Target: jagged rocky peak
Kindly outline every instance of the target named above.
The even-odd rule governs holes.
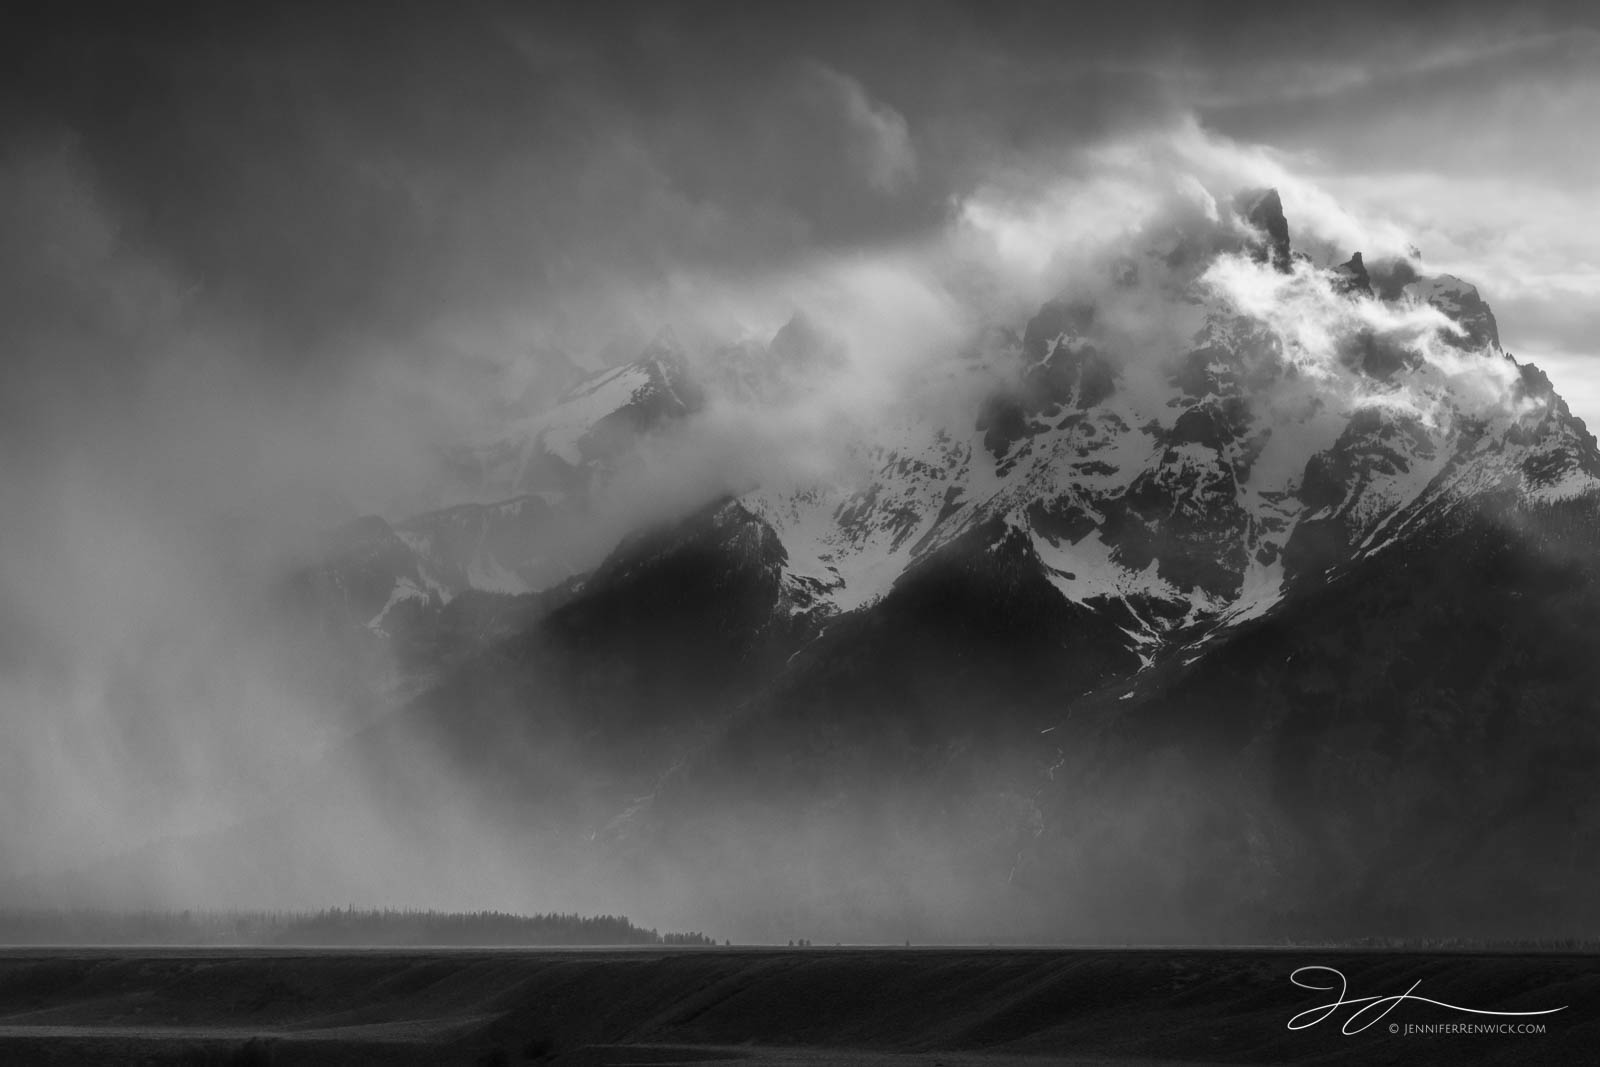
[[[1349,260],[1335,268],[1334,284],[1337,290],[1346,293],[1358,293],[1369,296],[1373,295],[1371,280],[1360,251],[1356,251]]]
[[[1461,329],[1461,333],[1448,335],[1446,340],[1463,349],[1501,348],[1498,325],[1489,306],[1474,285],[1450,274],[1427,276],[1420,269],[1421,254],[1412,246],[1404,256],[1389,256],[1367,264],[1359,251],[1350,260],[1333,269],[1336,288],[1347,293],[1362,293],[1390,303],[1409,297],[1437,308]]]
[[[1476,287],[1452,275],[1443,274],[1433,277],[1421,277],[1407,284],[1404,291],[1438,309],[1461,328],[1462,334],[1446,336],[1448,341],[1463,349],[1501,348],[1498,325],[1488,304],[1483,300]]]
[[[688,414],[699,409],[704,401],[703,391],[693,372],[689,356],[669,325],[663,328],[628,367],[640,369],[648,376],[648,383],[633,394],[631,408],[636,408],[643,403],[656,403],[661,414]]]
[[[448,596],[400,532],[380,516],[366,515],[343,525],[327,534],[316,556],[288,575],[288,589],[301,605],[323,619],[342,627],[378,629],[391,611],[413,601],[432,607],[440,606]]]
[[[795,575],[788,567],[790,554],[771,522],[747,501],[723,495],[685,516],[654,523],[624,538],[584,581],[589,592],[630,588],[634,606],[654,612],[670,607],[669,601],[708,598],[714,605],[712,622],[720,624],[725,613],[744,614],[755,630],[772,621],[814,627],[835,610],[820,595],[823,585],[814,578]],[[716,604],[718,598],[736,588],[735,604]]]
[[[1255,251],[1259,261],[1269,263],[1277,270],[1287,273],[1291,268],[1290,232],[1279,193],[1275,188],[1248,191],[1240,195],[1237,202],[1241,215],[1250,226],[1263,236]]]
[[[1018,383],[989,394],[978,415],[975,466],[1000,487],[950,486],[932,528],[918,526],[912,544],[936,546],[985,515],[1007,513],[1033,533],[1063,595],[1081,604],[1124,602],[1152,641],[1196,623],[1257,615],[1283,595],[1284,581],[1379,549],[1400,532],[1489,486],[1515,486],[1522,500],[1595,492],[1599,460],[1586,432],[1544,399],[1542,380],[1529,375],[1515,395],[1494,396],[1504,375],[1492,315],[1473,287],[1456,278],[1422,276],[1419,252],[1371,262],[1360,252],[1321,272],[1329,285],[1352,301],[1425,301],[1455,325],[1440,334],[1483,360],[1481,380],[1468,384],[1471,369],[1442,370],[1413,333],[1374,326],[1366,314],[1331,313],[1326,365],[1302,366],[1308,354],[1287,351],[1300,341],[1269,314],[1244,310],[1200,268],[1240,251],[1279,271],[1311,275],[1312,261],[1295,262],[1280,198],[1269,189],[1237,198],[1237,213],[1261,236],[1257,245],[1186,223],[1185,239],[1196,249],[1210,241],[1204,265],[1156,253],[1140,259],[1139,295],[1172,303],[1176,322],[1193,311],[1201,320],[1187,351],[1148,350],[1118,342],[1107,308],[1068,294],[1043,306],[1022,331]],[[1304,281],[1283,284],[1286,301],[1305,298]],[[1150,368],[1159,368],[1171,392],[1151,388]],[[1097,300],[1117,301],[1118,288],[1099,288]]]
[[[1205,245],[1205,262],[1155,253],[1143,259],[1145,295],[1198,310],[1202,320],[1187,352],[1134,351],[1131,358],[1160,364],[1171,393],[1152,392],[1145,374],[1130,395],[1122,390],[1126,367],[1107,308],[1069,294],[1045,304],[1023,330],[1016,380],[988,394],[974,424],[1003,489],[988,502],[966,510],[949,502],[976,501],[972,491],[951,487],[937,522],[971,523],[975,514],[1013,507],[1043,544],[1059,552],[1051,565],[1074,576],[1063,589],[1070,597],[1109,586],[1191,623],[1238,600],[1247,585],[1272,590],[1285,572],[1330,565],[1362,545],[1383,521],[1417,500],[1461,442],[1449,436],[1451,395],[1424,371],[1426,357],[1410,335],[1368,327],[1360,315],[1338,317],[1327,355],[1341,363],[1355,396],[1318,388],[1286,352],[1287,337],[1270,317],[1242,311],[1204,279],[1203,270],[1220,255],[1243,252],[1279,271],[1316,269],[1294,265],[1281,200],[1272,189],[1237,197],[1236,211],[1260,237],[1256,244],[1186,223],[1182,237],[1192,252]],[[1452,278],[1424,279],[1412,256],[1371,265],[1358,251],[1324,275],[1349,300],[1426,300],[1460,326],[1456,342],[1494,358],[1492,318],[1471,287]],[[1076,577],[1085,552],[1110,565],[1093,584]],[[1413,403],[1442,410],[1440,422],[1424,422]],[[936,545],[940,535],[928,530],[914,543]],[[1118,300],[1115,284],[1096,299]]]
[[[840,357],[842,346],[812,316],[803,310],[797,310],[774,335],[769,347],[773,356],[784,365],[799,367],[811,366],[832,361]]]
[[[1422,277],[1419,271],[1420,255],[1412,248],[1413,255],[1386,257],[1364,264],[1374,296],[1386,302],[1392,302],[1400,299],[1406,286]]]
[[[786,552],[767,522],[737,499],[721,497],[685,516],[656,522],[625,537],[592,574],[589,585],[603,584],[649,566],[688,547],[713,555],[727,555],[730,566],[748,564],[773,572],[787,560]]]
[[[1524,450],[1526,454],[1519,466],[1523,489],[1536,499],[1556,499],[1581,491],[1592,479],[1600,478],[1600,444],[1582,419],[1572,414],[1566,402],[1555,390],[1547,375],[1533,363],[1520,364],[1508,356],[1519,372],[1512,388],[1511,401],[1516,417],[1506,436],[1506,442],[1511,448]]]
[[[1508,353],[1507,358],[1517,370],[1517,376],[1512,387],[1510,401],[1517,410],[1523,414],[1524,421],[1529,415],[1541,419],[1554,419],[1572,423],[1587,430],[1583,420],[1572,414],[1565,400],[1560,396],[1548,375],[1533,362],[1521,363]]]

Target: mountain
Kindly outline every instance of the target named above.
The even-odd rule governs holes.
[[[781,405],[807,393],[848,362],[841,343],[810,315],[801,311],[794,314],[767,342],[753,336],[715,348],[704,361],[700,373],[715,393],[734,402]]]
[[[455,462],[469,473],[480,492],[492,498],[537,492],[582,494],[614,473],[642,439],[702,409],[706,397],[690,372],[683,349],[668,330],[658,337],[634,360],[583,378],[559,397],[555,404],[538,409],[497,432],[496,438],[458,455]]]
[[[673,427],[692,426],[711,396],[774,406],[813,395],[844,357],[810,321],[693,360],[667,342],[578,386],[482,455],[483,484],[518,496],[393,524],[367,519],[333,558],[327,583],[371,631],[471,589],[549,593],[508,602],[432,670],[439,682],[354,742],[377,769],[418,736],[512,819],[532,820],[622,885],[673,885],[751,934],[799,917],[862,936],[978,929],[1066,937],[1348,936],[1402,930],[1505,932],[1496,900],[1559,931],[1592,921],[1599,818],[1584,776],[1600,756],[1593,647],[1600,628],[1600,449],[1542,372],[1504,352],[1492,310],[1470,283],[1425,273],[1417,256],[1318,264],[1294,248],[1278,194],[1261,190],[1151,236],[1101,277],[1044,305],[1019,331],[993,327],[971,354],[932,363],[842,447],[849,457],[825,478],[801,471],[740,487],[623,539],[595,569],[569,579],[536,532]]]
[[[537,376],[507,409],[511,414],[490,442],[456,452],[448,458],[462,476],[457,487],[481,498],[392,521],[367,515],[332,532],[288,579],[289,596],[298,611],[350,655],[382,661],[376,670],[408,692],[437,679],[445,646],[454,649],[462,620],[534,611],[523,598],[560,587],[596,564],[609,544],[596,545],[591,512],[595,497],[654,435],[667,432],[703,406],[704,398],[671,334],[664,334],[631,361],[584,376],[564,354],[555,352],[553,368]],[[551,403],[539,404],[533,396],[537,386],[579,377]],[[465,593],[469,602],[453,614],[446,609]]]
[[[1354,307],[1436,309],[1453,324],[1440,340],[1457,348],[1446,361],[1408,350],[1400,333],[1353,327],[1338,341],[1336,369],[1360,390],[1341,399],[1321,389],[1273,323],[1217,298],[1203,269],[1166,270],[1162,283],[1196,325],[1187,349],[1162,366],[1164,381],[1129,382],[1123,367],[1146,354],[1122,351],[1097,325],[1093,303],[1053,301],[1026,325],[1008,382],[984,398],[974,421],[934,425],[913,401],[903,422],[866,450],[875,473],[867,485],[756,491],[746,502],[772,525],[790,553],[790,573],[819,580],[841,611],[880,599],[908,567],[985,525],[1018,532],[1064,599],[1123,621],[1127,646],[1148,660],[1195,627],[1225,625],[1268,609],[1294,574],[1381,550],[1421,509],[1510,484],[1530,502],[1588,493],[1600,472],[1592,439],[1535,368],[1521,366],[1500,350],[1494,318],[1473,287],[1450,277],[1422,279],[1404,262],[1414,279],[1381,300],[1361,291],[1336,291],[1346,268],[1284,277],[1282,300],[1315,303],[1314,311],[1358,320]],[[1276,242],[1288,232],[1274,194],[1263,197],[1247,213]],[[1464,395],[1457,378],[1480,373],[1506,385],[1493,399]],[[1274,244],[1266,253],[1287,272],[1288,255]]]

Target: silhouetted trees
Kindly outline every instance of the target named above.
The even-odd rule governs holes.
[[[660,936],[660,943],[667,945],[680,946],[715,946],[717,943],[715,939],[698,932],[693,932],[682,934],[670,933]]]
[[[312,912],[246,911],[108,911],[89,909],[0,910],[0,945],[295,945],[341,947],[376,946],[462,946],[469,947],[665,945],[680,946],[715,946],[715,939],[701,933],[666,933],[640,928],[621,915],[582,916],[574,912],[520,915],[495,911],[443,912],[430,910],[333,908]]]

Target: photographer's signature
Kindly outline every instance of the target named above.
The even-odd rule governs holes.
[[[1337,991],[1337,998],[1330,1003],[1302,1011],[1288,1021],[1287,1029],[1300,1030],[1317,1025],[1347,1006],[1356,1008],[1340,1029],[1345,1036],[1360,1033],[1381,1020],[1402,1002],[1409,1000],[1439,1006],[1453,1011],[1485,1016],[1533,1016],[1548,1015],[1565,1010],[1566,1006],[1532,1011],[1493,1011],[1462,1007],[1414,994],[1421,982],[1420,978],[1404,993],[1386,996],[1349,997],[1347,979],[1338,969],[1329,966],[1314,965],[1297,968],[1290,976],[1292,984],[1302,988],[1322,992]]]

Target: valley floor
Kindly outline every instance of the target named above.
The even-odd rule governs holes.
[[[0,1062],[23,1064],[645,1064],[858,1065],[862,1067],[1007,1067],[1018,1064],[1134,1065],[1311,1062],[1334,1064],[1433,1063],[1535,1064],[1581,1062],[1600,1042],[1600,957],[1586,953],[1384,952],[1325,949],[906,949],[350,950],[0,949]],[[1373,1026],[1348,1036],[1340,1029],[1359,1006],[1346,1005],[1316,1025],[1290,1031],[1290,1019],[1335,997],[1292,985],[1289,975],[1304,965],[1334,968],[1348,981],[1348,999],[1413,994],[1480,1012],[1563,1011],[1527,1018],[1471,1014],[1416,1000],[1402,1002]],[[1541,1025],[1542,1032],[1405,1032],[1407,1026],[1488,1022]]]

